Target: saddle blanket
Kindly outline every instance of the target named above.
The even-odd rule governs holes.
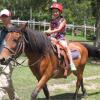
[[[80,52],[76,50],[71,50],[71,52],[73,60],[76,59],[78,59],[80,55]]]

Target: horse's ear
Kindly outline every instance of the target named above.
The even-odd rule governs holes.
[[[20,25],[20,31],[25,31],[26,27],[28,26],[28,22],[25,23]]]

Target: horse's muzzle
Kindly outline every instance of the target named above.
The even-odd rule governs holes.
[[[6,65],[4,64],[5,62],[5,58],[0,58],[0,64],[2,65]]]

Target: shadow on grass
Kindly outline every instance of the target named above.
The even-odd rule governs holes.
[[[63,93],[65,94],[60,94],[52,96],[50,96],[50,100],[72,100],[73,99],[73,95],[75,94],[72,93]],[[78,94],[78,100],[81,100],[82,96],[81,94]],[[44,98],[38,98],[38,100],[47,100]]]
[[[88,93],[88,97],[89,96],[100,94],[100,90],[99,92]]]

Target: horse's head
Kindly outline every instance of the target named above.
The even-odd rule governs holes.
[[[9,31],[6,36],[4,40],[1,52],[0,57],[0,63],[3,64],[8,64],[11,60],[12,56],[17,56],[19,52],[20,54],[22,51],[22,49],[24,45],[23,33],[22,30],[26,27],[18,28],[14,27],[14,28],[9,29]]]

